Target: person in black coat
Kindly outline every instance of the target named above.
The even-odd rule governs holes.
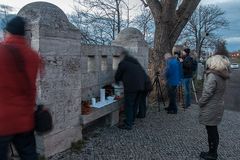
[[[122,81],[124,86],[125,109],[126,119],[124,122],[124,124],[119,126],[119,128],[124,129],[131,130],[135,119],[137,115],[137,111],[139,106],[139,113],[138,117],[141,118],[145,117],[145,115],[146,109],[144,111],[144,107],[146,108],[146,104],[145,106],[140,103],[143,103],[147,101],[143,101],[141,102],[140,100],[145,98],[146,100],[146,93],[145,95],[146,85],[147,75],[144,70],[143,68],[137,60],[133,57],[128,54],[128,51],[124,50],[121,54],[122,61],[119,63],[117,71],[115,75],[115,81],[117,82]]]
[[[188,48],[183,51],[183,60],[182,64],[183,68],[183,78],[184,94],[184,108],[187,109],[191,106],[191,84],[193,76],[193,72],[194,68],[193,63],[193,59],[190,55],[190,48],[189,50]]]

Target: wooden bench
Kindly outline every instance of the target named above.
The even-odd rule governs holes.
[[[123,104],[124,100],[122,99],[120,100],[119,100],[103,107],[101,108],[92,108],[92,112],[90,114],[86,115],[81,115],[80,118],[80,124],[81,124],[83,128],[88,124],[102,117],[105,117],[106,115],[106,121],[107,125],[112,126],[116,125],[119,121],[119,114],[120,108]]]

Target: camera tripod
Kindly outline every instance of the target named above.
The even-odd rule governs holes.
[[[160,113],[160,108],[161,100],[162,100],[164,107],[165,105],[165,103],[163,95],[163,91],[161,85],[160,80],[159,76],[160,78],[160,74],[161,73],[157,72],[154,79],[153,84],[152,83],[153,88],[155,87],[157,95],[157,98],[158,110]]]

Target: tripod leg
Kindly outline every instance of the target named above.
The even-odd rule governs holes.
[[[159,113],[160,111],[160,99],[161,99],[160,95],[159,86],[158,82],[156,83],[157,85],[157,94],[158,108]]]
[[[193,80],[192,81],[192,85],[193,89],[196,102],[198,103],[198,100],[195,86]]]
[[[162,90],[160,83],[159,81],[159,88],[161,96],[163,103],[164,106],[166,106],[165,103]]]

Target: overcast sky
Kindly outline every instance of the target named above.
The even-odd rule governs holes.
[[[208,4],[215,4],[217,5],[226,12],[226,18],[230,21],[230,25],[228,29],[219,31],[219,35],[220,34],[227,40],[228,44],[228,49],[232,51],[240,49],[240,0],[202,0],[201,4],[205,5]],[[73,0],[42,0],[40,1],[44,1],[52,3],[56,5],[62,9],[65,13],[71,13],[73,9]],[[0,4],[5,4],[11,6],[15,8],[15,13],[16,13],[24,6],[29,3],[38,1],[40,0],[0,0]],[[129,0],[132,4],[132,5],[136,5],[141,2],[139,1],[141,0]]]

